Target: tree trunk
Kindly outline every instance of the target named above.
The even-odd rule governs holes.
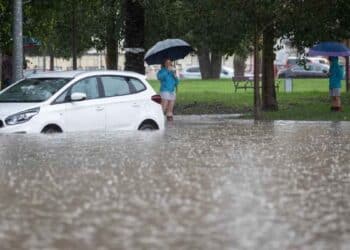
[[[144,47],[145,40],[144,38],[145,20],[144,8],[139,1],[131,0],[125,0],[125,51],[126,49],[125,58],[125,70],[137,72],[141,74],[145,74],[144,59]]]
[[[259,46],[259,38],[258,33],[256,28],[254,38],[254,117],[257,121],[261,119],[261,104],[260,89],[259,84],[260,86],[260,65]]]
[[[1,48],[0,49],[0,90],[2,90],[3,86],[2,71],[2,62],[3,60]]]
[[[46,71],[46,51],[43,55],[43,71]]]
[[[53,53],[50,53],[49,57],[50,55],[50,62],[49,69],[50,71],[54,71],[54,57]]]
[[[278,110],[278,106],[276,96],[275,84],[274,73],[274,61],[275,57],[273,49],[274,45],[274,31],[272,26],[265,28],[263,35],[263,50],[262,85],[262,109],[266,111],[274,111]]]
[[[110,1],[106,2],[111,6],[107,6],[106,5],[107,10],[108,8],[109,7],[108,16],[108,21],[106,29],[106,65],[107,69],[112,69],[117,70],[117,54],[118,52],[116,34],[116,29],[115,14],[114,12],[115,8],[114,3],[115,5],[115,1],[113,0],[114,1]]]
[[[117,42],[116,47],[116,56],[115,54],[116,58],[116,70],[118,70],[119,64],[119,47]]]
[[[216,53],[212,52],[211,55],[211,78],[214,79],[220,79],[221,70],[222,66],[222,55],[220,53]]]
[[[222,64],[222,58],[220,53],[210,53],[210,50],[207,48],[202,48],[198,49],[198,57],[199,63],[202,79],[219,79],[220,77],[221,70]]]
[[[12,60],[13,58],[12,66],[13,64],[12,73],[12,77],[11,81],[14,82],[19,80],[23,78],[23,8],[22,10],[23,5],[22,0],[14,0],[13,3],[13,28],[12,26],[13,32],[13,55]]]
[[[246,64],[246,62],[247,56],[243,57],[239,55],[234,55],[234,61],[233,59],[234,69],[234,76],[237,77],[243,77],[245,72]]]
[[[117,56],[118,51],[117,42],[113,39],[114,40],[107,41],[106,52],[106,65],[107,69],[112,70],[116,70],[118,69],[117,60],[118,54]]]
[[[211,66],[209,49],[207,48],[202,48],[198,49],[198,58],[201,74],[202,79],[210,79],[211,75]]]
[[[72,35],[71,33],[72,39],[72,60],[73,60],[72,64],[73,70],[77,70],[77,26],[76,15],[77,13],[76,8],[76,4],[75,0],[73,0],[72,17]]]

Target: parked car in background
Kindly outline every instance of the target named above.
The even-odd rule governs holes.
[[[27,70],[23,70],[23,77],[25,78],[31,76],[33,74],[37,74],[42,73],[45,71],[41,69],[25,69]]]
[[[200,68],[199,66],[191,66],[184,68],[179,75],[180,79],[201,79],[201,75]],[[234,72],[233,69],[229,68],[230,67],[223,66],[221,70],[220,78],[231,78],[234,76]]]
[[[278,78],[328,78],[329,66],[325,64],[312,63],[308,63],[305,65],[294,65],[286,69],[284,69],[278,72]]]
[[[329,65],[329,63],[328,59],[321,57],[305,57],[304,60],[305,60],[303,63],[303,59],[298,57],[288,57],[287,61],[286,62],[286,68],[288,68],[295,65],[300,65],[309,63],[313,63],[320,64]]]
[[[327,58],[319,57],[307,57],[307,59],[311,61],[313,63],[317,63],[326,65],[330,65],[329,60]]]
[[[69,72],[49,72],[33,74],[24,79],[19,81],[0,92],[0,133],[51,133],[81,131],[141,130],[164,129],[164,117],[160,103],[161,99],[145,79],[144,75],[131,72],[107,71],[93,71],[89,72],[71,71]]]

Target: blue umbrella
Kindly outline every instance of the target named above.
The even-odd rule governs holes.
[[[350,50],[348,47],[341,43],[337,42],[320,42],[320,43],[312,47],[309,51],[309,56],[350,56]]]
[[[184,58],[188,54],[193,51],[193,48],[186,42],[180,39],[167,39],[157,43],[146,52],[144,59],[148,65],[159,64],[163,63],[164,59],[168,58],[169,59],[173,61],[176,60]]]

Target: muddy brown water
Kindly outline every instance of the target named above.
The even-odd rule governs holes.
[[[0,135],[0,250],[15,249],[83,249],[87,250],[128,249],[342,249],[350,249],[350,122],[258,122],[232,119],[228,116],[179,116],[166,131],[152,133],[130,132],[75,134],[65,134],[54,136],[32,135]]]

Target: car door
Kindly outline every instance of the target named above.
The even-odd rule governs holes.
[[[99,83],[96,77],[90,77],[81,80],[74,84],[68,91],[67,95],[66,100],[68,100],[65,105],[64,120],[66,131],[98,131],[105,130],[105,126],[106,126],[104,101],[101,97],[101,88],[99,87]],[[82,93],[86,94],[87,99],[79,101],[71,101],[70,96],[74,93]]]
[[[105,98],[106,122],[106,131],[121,130],[127,130],[135,128],[140,119],[141,115],[142,106],[139,101],[141,97],[137,94],[135,94],[127,78],[122,76],[102,76],[100,78]]]

